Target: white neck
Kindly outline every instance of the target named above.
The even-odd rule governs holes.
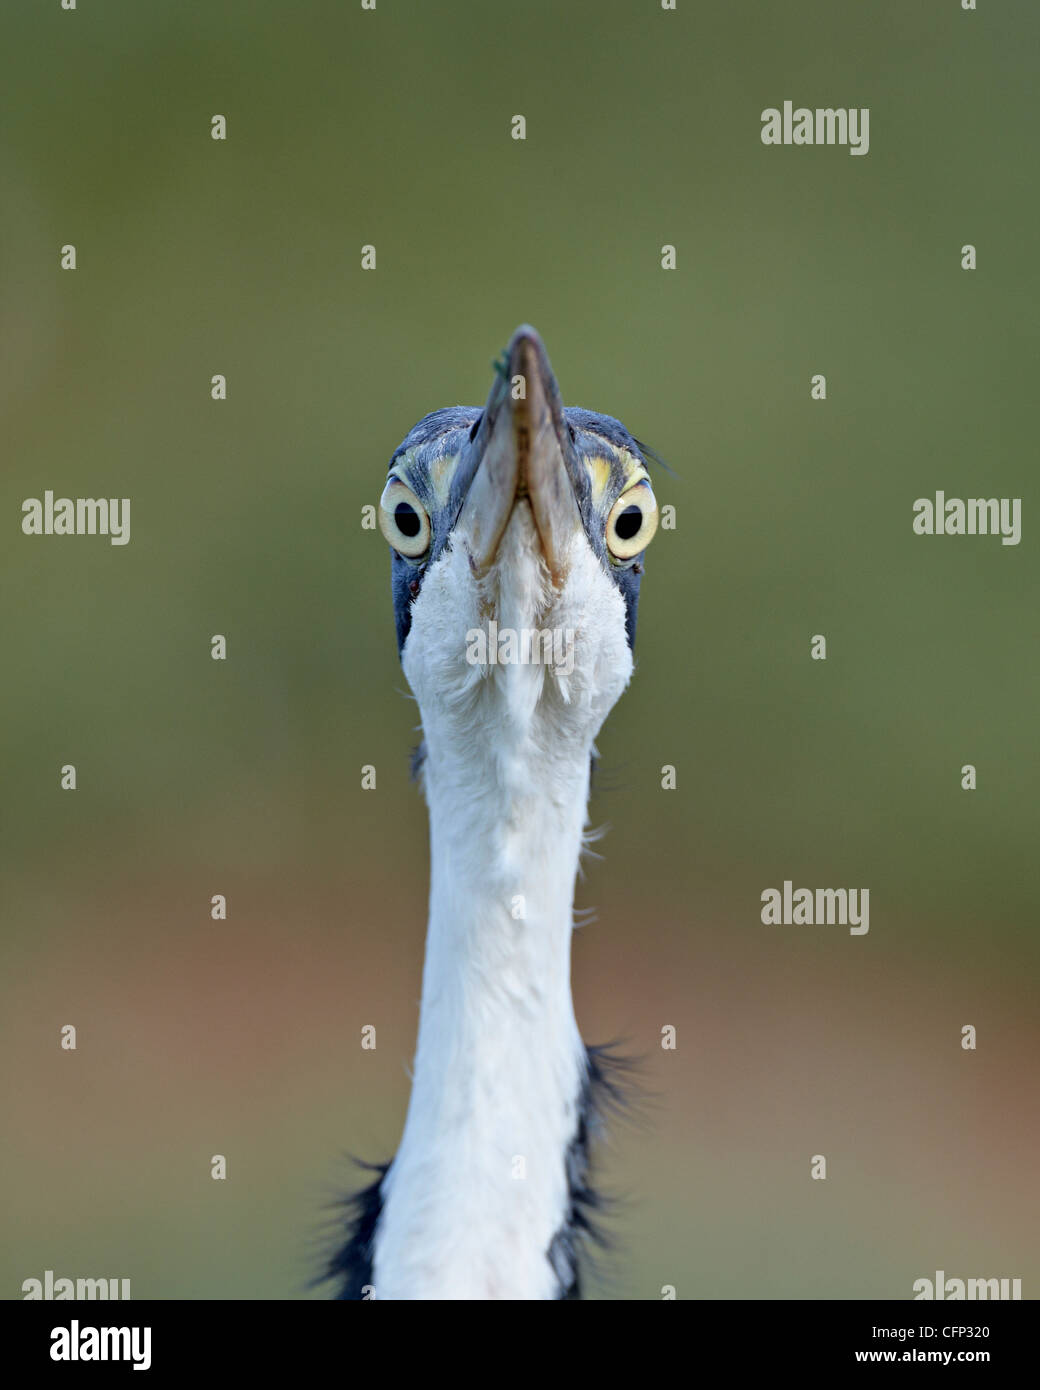
[[[401,1145],[382,1186],[383,1208],[375,1236],[373,1270],[375,1298],[555,1298],[571,1270],[555,1269],[548,1252],[570,1209],[566,1159],[576,1133],[587,1060],[573,1013],[569,975],[574,884],[584,827],[593,737],[630,675],[631,659],[613,608],[607,630],[620,630],[622,649],[597,662],[603,648],[579,634],[574,670],[564,679],[542,665],[473,666],[461,659],[465,629],[487,621],[479,596],[471,602],[464,559],[451,559],[429,575],[414,610],[417,635],[405,647],[404,668],[422,709],[426,756],[423,774],[431,825],[430,913],[413,1089]],[[546,595],[542,576],[523,571],[522,531],[498,596],[500,625],[528,626],[536,612],[545,626],[588,627],[589,574],[573,577],[583,607],[570,612],[568,595]]]
[[[420,1024],[411,1101],[403,1138],[386,1183],[373,1272],[377,1298],[551,1298],[558,1287],[547,1253],[567,1214],[566,1152],[575,1136],[585,1057],[573,1012],[569,979],[573,892],[587,797],[588,766],[568,770],[565,799],[550,801],[525,774],[523,789],[460,776],[455,754],[429,748],[425,773],[431,824],[432,881]],[[472,775],[481,761],[469,756],[463,765]],[[558,792],[561,769],[555,768],[552,781]]]

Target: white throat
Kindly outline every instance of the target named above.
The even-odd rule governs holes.
[[[569,1274],[560,1245],[549,1254],[570,1210],[566,1156],[576,1136],[586,1063],[570,996],[570,952],[574,883],[584,831],[592,740],[632,673],[621,595],[579,537],[562,591],[553,591],[537,551],[529,507],[518,503],[506,530],[495,569],[478,585],[463,554],[448,549],[430,569],[413,608],[413,626],[403,654],[405,672],[421,707],[426,751],[423,777],[431,824],[430,912],[413,1089],[402,1142],[382,1187],[383,1207],[374,1244],[373,1279],[376,1298],[554,1298]],[[573,669],[565,675],[541,663],[477,666],[466,661],[466,632],[487,625],[492,610],[500,628],[558,628],[572,632]]]

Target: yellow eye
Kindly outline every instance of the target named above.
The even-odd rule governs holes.
[[[615,503],[608,518],[606,530],[606,542],[610,555],[619,560],[631,560],[646,547],[656,531],[658,523],[658,507],[650,485],[646,480],[642,480],[621,495]]]
[[[420,558],[429,549],[431,532],[429,515],[415,494],[400,479],[390,478],[379,501],[379,523],[382,533],[392,548],[407,558],[414,559]]]

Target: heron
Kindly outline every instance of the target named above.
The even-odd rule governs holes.
[[[630,680],[643,556],[659,520],[647,462],[656,457],[611,416],[564,406],[541,337],[522,324],[499,359],[485,406],[438,409],[417,423],[391,457],[378,519],[391,553],[391,584],[399,657],[422,716],[417,776],[428,804],[431,860],[428,926],[411,1094],[399,1150],[351,1200],[347,1237],[327,1267],[343,1299],[556,1299],[580,1297],[585,1256],[596,1226],[590,1150],[610,1081],[601,1052],[584,1046],[575,1018],[569,974],[575,885],[583,848],[595,737]],[[568,641],[514,641],[505,655],[474,639],[492,632],[570,637]]]

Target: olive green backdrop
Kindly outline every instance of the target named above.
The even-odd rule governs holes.
[[[301,2],[5,4],[0,22],[0,378],[3,750],[2,1188],[8,1201],[0,1293],[16,1299],[29,1276],[130,1277],[134,1297],[297,1297],[316,1268],[328,1199],[354,1182],[343,1154],[387,1158],[403,1123],[419,996],[427,869],[425,810],[407,775],[417,717],[395,655],[385,542],[360,526],[398,439],[430,408],[485,399],[494,355],[525,319],[543,333],[567,402],[616,414],[675,468],[656,483],[678,520],[648,552],[633,685],[606,725],[593,821],[612,827],[578,892],[599,916],[575,941],[575,993],[584,1035],[644,1055],[642,1119],[614,1128],[601,1171],[620,1202],[602,1295],[617,1297],[909,1297],[919,1276],[1021,1276],[1026,1298],[1040,1287],[1036,1173],[1038,724],[1036,76],[1040,13],[1032,3],[761,3],[621,1]],[[810,106],[870,107],[870,152],[762,146],[760,111],[788,99]],[[1023,498],[1022,543],[913,535],[912,503],[935,493]],[[761,925],[760,892],[787,879],[809,886],[870,887],[870,931]],[[132,541],[22,536],[22,500],[55,494],[131,497]],[[827,1182],[809,1180],[811,1155],[828,1156]],[[211,634],[228,636],[228,661],[210,660]],[[378,791],[360,790],[362,764],[378,767]],[[228,921],[209,918],[214,893],[228,895]],[[815,372],[827,374],[828,400],[809,399]],[[210,1180],[214,1153],[228,1156],[228,1180]],[[978,270],[960,269],[962,244],[978,247]],[[827,635],[827,662],[808,657],[815,633]],[[360,1050],[362,1025],[378,1027],[377,1051]],[[228,140],[210,139],[212,114],[227,116]],[[960,789],[964,763],[978,766],[978,790]],[[64,763],[77,765],[78,789],[59,789]],[[227,401],[209,398],[214,373],[227,375]],[[677,790],[660,790],[661,765],[677,767]]]

